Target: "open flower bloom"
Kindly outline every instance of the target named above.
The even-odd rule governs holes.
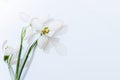
[[[45,18],[34,18],[36,19],[32,19],[30,25],[31,30],[29,35],[25,37],[28,39],[28,42],[32,41],[36,35],[39,35],[38,42],[38,46],[39,48],[44,50],[46,53],[46,51],[49,52],[50,48],[53,46],[60,55],[64,55],[63,52],[65,51],[65,47],[59,42],[59,36],[62,34],[64,34],[63,30],[64,32],[65,30],[65,26],[64,26],[62,21],[58,20],[56,20]]]
[[[2,48],[4,52],[4,61],[5,61],[10,64],[12,65],[16,63],[17,61],[16,60],[18,53],[18,49],[14,49],[13,47],[7,45],[7,40],[5,41],[4,42],[2,46]]]

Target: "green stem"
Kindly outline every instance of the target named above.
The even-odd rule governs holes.
[[[37,44],[37,39],[30,47],[25,58],[25,59],[21,68],[20,71],[18,78],[18,80],[20,80],[21,75],[26,63],[30,54],[32,50]]]
[[[8,64],[8,67],[10,75],[12,80],[14,80],[14,73],[12,68],[10,64]]]
[[[23,39],[24,39],[26,33],[26,29],[24,27],[22,30],[21,36],[21,40],[19,52],[17,62],[16,68],[16,72],[15,79],[18,80],[19,80],[18,77],[19,74],[17,73],[19,73],[20,61],[22,50]]]
[[[22,79],[23,80],[24,80],[24,79],[26,76],[31,64],[35,55],[36,45],[32,51],[31,56],[29,61],[29,65],[27,65],[27,68],[23,74]]]
[[[16,78],[15,76],[16,80],[18,78],[18,74],[20,62],[21,55],[22,49],[22,41],[23,43],[22,39],[21,42],[19,52],[17,63],[16,70]]]

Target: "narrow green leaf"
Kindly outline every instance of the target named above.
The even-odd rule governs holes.
[[[22,66],[20,70],[19,77],[18,75],[18,80],[20,80],[21,75],[26,63],[31,52],[34,47],[36,47],[37,43],[37,39],[30,47],[28,51],[24,61]]]
[[[21,36],[21,40],[19,52],[17,61],[16,70],[16,75],[15,76],[16,80],[18,80],[18,77],[19,73],[18,75],[19,71],[20,61],[22,50],[23,44],[22,46],[24,38],[26,34],[26,28],[23,28],[22,31]]]

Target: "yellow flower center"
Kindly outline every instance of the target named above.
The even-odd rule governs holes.
[[[44,27],[41,32],[41,35],[45,35],[49,33],[50,31],[48,27]]]

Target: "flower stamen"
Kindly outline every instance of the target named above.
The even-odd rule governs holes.
[[[41,32],[41,35],[45,35],[49,33],[50,31],[48,27],[44,27]]]

